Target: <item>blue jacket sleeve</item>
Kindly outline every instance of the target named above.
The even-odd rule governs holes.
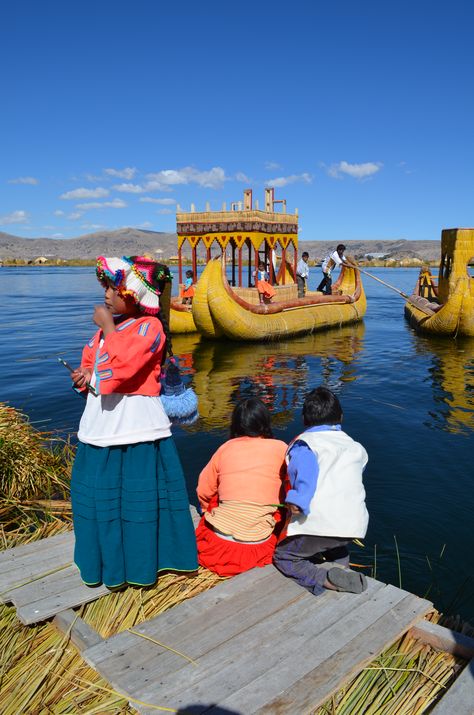
[[[310,502],[314,495],[316,488],[319,471],[319,467],[316,455],[314,453],[304,441],[297,440],[291,448],[289,454],[288,475],[291,487],[286,496],[286,502],[294,504],[299,507],[306,516],[309,512]]]

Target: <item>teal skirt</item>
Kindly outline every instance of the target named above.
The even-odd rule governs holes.
[[[154,584],[160,571],[192,572],[198,568],[195,536],[181,463],[172,436],[161,440],[124,446],[100,447],[79,443],[73,468],[71,482],[71,496],[76,544],[74,558],[84,582],[89,585],[104,584],[112,588],[126,583],[143,586]]]

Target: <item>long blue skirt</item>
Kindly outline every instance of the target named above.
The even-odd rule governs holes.
[[[137,585],[150,585],[156,582],[158,572],[166,570],[192,572],[198,568],[195,536],[181,463],[172,436],[161,440],[124,446],[100,447],[79,443],[73,468],[71,483],[71,496],[76,544],[74,557],[84,582],[89,585],[104,584],[112,588],[127,583]]]

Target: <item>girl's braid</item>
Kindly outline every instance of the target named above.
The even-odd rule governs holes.
[[[173,355],[171,333],[167,317],[165,316],[164,311],[160,311],[159,320],[160,318],[166,338],[166,350],[164,354],[164,361],[166,358],[167,354],[170,358],[174,356]]]

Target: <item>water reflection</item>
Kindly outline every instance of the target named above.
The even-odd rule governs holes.
[[[176,336],[172,342],[175,354],[180,356],[180,364],[184,371],[192,375],[192,383],[199,399],[199,410],[201,418],[194,429],[219,429],[228,424],[231,412],[236,401],[250,395],[257,395],[272,409],[274,425],[285,426],[292,418],[295,408],[300,408],[306,389],[322,382],[338,393],[344,382],[356,381],[357,375],[354,359],[363,350],[364,324],[358,323],[332,331],[328,331],[285,342],[261,344],[248,344],[206,341],[192,335]]]
[[[431,365],[428,370],[428,379],[431,383],[433,391],[433,401],[435,409],[429,413],[430,417],[426,423],[427,427],[468,434],[474,429],[474,339],[455,340],[420,338],[415,350],[430,357]]]

